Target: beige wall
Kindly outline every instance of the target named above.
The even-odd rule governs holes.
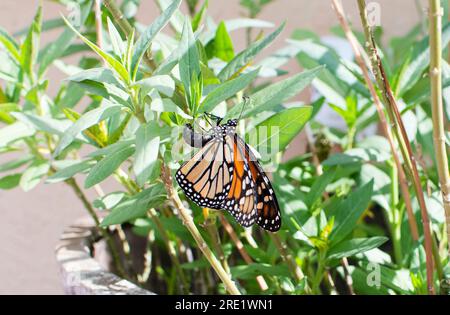
[[[54,260],[53,249],[63,227],[69,224],[77,217],[84,214],[81,205],[68,188],[61,184],[59,185],[42,185],[27,194],[18,189],[10,191],[0,191],[0,293],[43,293],[62,293]],[[294,29],[298,27],[311,29],[322,35],[327,34],[330,27],[336,25],[336,20],[328,0],[277,0],[267,6],[260,18],[279,24],[287,19],[287,26],[282,36],[267,52],[271,51],[283,45],[283,39],[288,37]],[[415,4],[415,0],[378,0],[381,6],[381,22],[388,36],[404,34],[420,19]],[[27,26],[33,16],[39,0],[0,0],[0,25],[12,33]],[[238,5],[239,0],[210,0],[209,13],[217,20],[235,18],[242,14],[242,10]],[[157,10],[152,0],[140,0],[143,4],[139,16],[140,21],[147,24],[156,16]],[[44,1],[44,18],[57,17],[64,8],[49,1]],[[344,0],[343,3],[351,19],[358,28],[359,23],[355,7],[356,0]],[[244,31],[233,33],[236,48],[240,49],[244,48]],[[285,68],[292,72],[300,71],[294,60]],[[48,75],[56,81],[64,77],[53,69]],[[44,41],[51,41],[59,31],[46,34]],[[5,161],[5,157],[0,155],[0,162]]]

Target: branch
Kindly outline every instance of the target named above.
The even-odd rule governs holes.
[[[372,65],[372,71],[376,79],[377,83],[390,116],[391,122],[395,124],[394,131],[400,146],[401,151],[407,167],[412,177],[417,199],[420,207],[425,240],[426,264],[428,290],[429,294],[434,294],[433,275],[433,265],[432,242],[430,225],[427,208],[425,203],[423,190],[421,185],[416,162],[412,150],[397,104],[388,80],[380,57],[379,56],[375,41],[367,19],[366,11],[365,0],[357,0],[360,15],[366,39],[366,46]]]
[[[199,248],[202,252],[223,283],[226,289],[230,294],[237,295],[241,294],[236,285],[229,275],[224,269],[207,244],[201,235],[188,211],[184,206],[172,184],[172,178],[169,169],[163,163],[162,168],[162,176],[169,198],[172,202],[177,210],[179,216],[190,233],[193,237]]]
[[[334,9],[341,25],[350,44],[355,55],[355,59],[362,71],[365,80],[374,102],[379,117],[383,132],[389,143],[395,164],[398,170],[399,183],[406,208],[409,225],[414,242],[419,239],[417,224],[413,211],[411,203],[411,199],[408,188],[408,185],[404,171],[397,152],[394,139],[383,109],[383,106],[380,100],[370,77],[368,70],[361,53],[362,50],[345,17],[345,14],[341,3],[337,0],[332,0]]]

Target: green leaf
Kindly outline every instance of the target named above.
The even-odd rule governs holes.
[[[309,209],[310,208],[311,208],[316,201],[320,198],[328,185],[329,184],[335,179],[336,175],[336,168],[330,168],[332,169],[327,170],[320,176],[315,180],[309,192],[306,196],[305,203]]]
[[[120,34],[108,16],[107,18],[107,22],[110,40],[115,54],[120,57],[123,58],[126,50],[123,40]]]
[[[144,217],[149,208],[152,208],[157,206],[166,198],[167,194],[163,185],[161,184],[157,184],[150,187],[128,199],[119,203],[117,206],[112,209],[110,214],[103,219],[100,225],[101,227],[105,227],[111,225],[124,223],[137,218]]]
[[[19,185],[22,174],[12,174],[0,178],[0,189],[5,190],[13,189]]]
[[[365,252],[374,248],[376,248],[388,241],[388,238],[384,237],[372,237],[370,238],[356,238],[346,241],[341,242],[330,249],[327,253],[327,259],[331,260],[332,259],[341,259],[345,257],[355,256],[356,254]]]
[[[192,27],[194,32],[197,30],[206,14],[206,10],[208,6],[208,0],[206,0],[203,4],[201,8],[195,15],[192,20]]]
[[[99,209],[106,210],[110,209],[114,207],[120,202],[122,201],[125,196],[124,192],[119,191],[117,192],[113,192],[95,200],[94,199],[93,206]]]
[[[186,52],[180,57],[179,66],[180,78],[183,84],[187,98],[192,110],[194,104],[192,104],[193,90],[193,88],[197,88],[192,86],[193,80],[195,80],[199,77],[200,71],[200,65],[199,56],[194,35],[192,31],[192,28],[188,18],[186,18],[183,30],[181,42],[184,46],[182,50]]]
[[[323,67],[321,66],[311,70],[305,71],[291,77],[270,85],[256,92],[250,96],[250,101],[247,102],[241,117],[245,118],[250,116],[254,116],[264,111],[272,111],[277,112],[285,108],[280,108],[281,103],[293,97],[302,91],[305,87],[309,85],[314,78],[322,71]],[[227,113],[226,118],[235,118],[239,116],[243,103],[236,105]]]
[[[6,123],[6,124],[10,124],[14,122],[15,121],[14,117],[9,113],[13,112],[21,110],[20,109],[18,104],[14,103],[0,103],[0,121],[2,121]]]
[[[67,179],[71,178],[77,174],[80,173],[84,172],[90,169],[95,163],[95,161],[91,160],[87,160],[85,161],[81,161],[64,168],[58,171],[47,178],[46,183],[55,183],[67,180]]]
[[[259,69],[250,72],[242,75],[232,80],[227,81],[219,85],[206,96],[200,107],[199,112],[210,112],[220,103],[235,95],[240,91],[247,87],[258,75]]]
[[[285,26],[285,21],[283,24],[272,33],[268,35],[268,36],[253,43],[246,49],[237,55],[222,69],[218,75],[218,78],[222,81],[228,80],[231,77],[242,68],[248,64],[259,52],[271,44],[275,38],[279,35]]]
[[[57,157],[66,147],[72,143],[72,142],[80,132],[99,123],[99,122],[104,120],[120,112],[122,107],[118,105],[110,105],[108,106],[103,106],[92,110],[86,113],[77,120],[71,127],[66,130],[64,135],[56,148],[54,153],[54,157]]]
[[[430,59],[429,36],[423,38],[420,42],[414,45],[410,53],[403,57],[405,61],[401,69],[397,85],[395,91],[396,96],[400,97],[422,78],[422,73],[429,67]],[[442,47],[446,47],[450,40],[450,23],[446,23],[442,30]]]
[[[208,55],[209,58],[216,57],[226,62],[230,62],[234,57],[234,50],[232,42],[227,30],[224,22],[222,21],[217,28],[216,33],[214,40],[209,43],[207,47]]]
[[[33,114],[16,112],[12,114],[18,121],[22,122],[39,131],[42,131],[57,135],[62,136],[67,128],[71,125],[69,120],[60,120],[49,117],[44,116],[40,116]]]
[[[85,181],[85,188],[89,188],[99,183],[104,180],[120,167],[120,165],[132,155],[135,151],[135,147],[126,147],[105,157],[92,167]]]
[[[50,64],[57,59],[62,57],[70,46],[74,39],[75,35],[70,28],[66,26],[64,30],[61,34],[57,39],[50,42],[40,53],[38,57],[39,64],[38,75],[42,76]],[[77,12],[79,19],[80,25],[83,25],[86,20],[91,9],[92,4],[91,1],[86,1],[79,4],[77,8]],[[57,21],[62,23],[62,25],[66,25],[60,20]]]
[[[0,27],[0,42],[6,49],[13,58],[19,63],[20,59],[19,47],[14,38],[10,36],[6,30]]]
[[[26,192],[29,191],[35,187],[41,181],[42,177],[46,175],[48,173],[50,166],[47,162],[48,161],[39,161],[34,163],[25,171],[21,177],[20,181],[20,185],[22,189]]]
[[[146,96],[152,89],[156,89],[159,92],[171,98],[175,90],[175,83],[173,79],[168,75],[155,75],[142,79],[134,84],[141,87],[141,93]]]
[[[27,125],[21,122],[16,122],[12,124],[7,126],[0,129],[0,148],[4,147],[20,139],[31,136],[35,133],[35,130],[31,128]]]
[[[33,160],[33,156],[31,155],[25,155],[25,156],[6,162],[2,164],[0,164],[0,172],[4,172],[18,168],[26,164],[32,160]]]
[[[111,70],[106,68],[89,68],[91,69],[84,70],[70,76],[66,80],[77,82],[81,82],[89,80],[101,83],[108,83],[120,87],[121,85]]]
[[[42,7],[39,5],[38,10],[30,27],[27,35],[23,43],[20,48],[21,55],[20,58],[22,68],[31,79],[33,76],[33,69],[37,58],[39,47],[42,19]]]
[[[249,139],[255,139],[257,142],[257,150],[262,156],[273,155],[286,149],[289,144],[302,129],[311,116],[312,110],[312,106],[300,106],[302,107],[290,108],[285,110],[270,117],[258,125],[249,135]],[[249,141],[250,145],[253,141]]]
[[[139,64],[144,54],[150,46],[152,42],[155,37],[159,32],[169,21],[172,16],[178,8],[182,0],[174,0],[171,5],[167,7],[157,19],[146,29],[143,32],[136,42],[134,52],[132,58],[131,68],[133,76],[131,77],[135,78]]]
[[[367,208],[373,194],[373,181],[370,182],[352,192],[346,199],[339,202],[334,209],[330,209],[329,214],[330,215],[335,217],[335,221],[334,228],[331,233],[329,238],[332,245],[338,243],[351,233],[355,227],[358,220]]]
[[[136,150],[134,158],[133,170],[136,176],[137,184],[142,187],[154,170],[154,168],[158,166],[156,162],[158,158],[160,141],[159,132],[160,127],[156,122],[151,122],[140,126],[136,132]]]
[[[134,138],[132,139],[128,139],[119,141],[113,144],[109,145],[105,147],[92,152],[87,155],[92,158],[104,156],[108,156],[117,152],[125,148],[133,146],[135,141]]]
[[[177,8],[170,18],[170,23],[173,29],[177,34],[181,34],[182,32],[184,20],[185,19],[183,15],[180,11]],[[158,5],[163,13],[168,10],[169,7],[173,4],[172,0],[156,0],[158,3]]]
[[[111,55],[105,52],[95,44],[85,37],[74,28],[67,19],[63,16],[62,18],[72,31],[78,35],[91,49],[104,59],[106,63],[110,65],[117,73],[121,77],[123,81],[129,83],[130,81],[130,77],[127,69],[123,66],[121,62],[116,59]]]

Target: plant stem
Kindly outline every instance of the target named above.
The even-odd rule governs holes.
[[[247,264],[252,264],[253,262],[252,258],[249,255],[245,249],[244,245],[236,234],[236,233],[231,225],[225,218],[223,214],[220,214],[219,216],[221,223],[225,230],[229,235],[231,239],[235,244],[236,247],[244,260]],[[267,283],[262,275],[257,275],[256,278],[256,282],[257,280],[259,286],[262,291],[267,291],[268,287]]]
[[[237,295],[241,294],[236,285],[227,272],[223,268],[221,264],[215,256],[201,235],[188,211],[184,206],[172,184],[172,178],[170,171],[163,162],[162,169],[162,176],[169,198],[172,202],[177,210],[179,216],[182,220],[184,224],[191,234],[202,252],[223,283],[226,289],[230,294]]]
[[[317,271],[314,277],[312,284],[312,290],[313,294],[321,294],[320,288],[320,284],[322,281],[324,274],[325,263],[326,251],[324,250],[319,250],[318,259],[318,264]]]
[[[442,94],[442,68],[441,64],[442,52],[442,33],[441,35],[443,9],[440,4],[440,0],[429,0],[429,13],[430,63],[431,102],[432,109],[433,135],[436,161],[442,195],[447,231],[447,238],[450,239],[450,182],[447,153],[446,148]],[[450,244],[448,244],[448,259],[450,259]]]
[[[384,70],[383,65],[379,56],[375,41],[367,19],[367,13],[365,9],[365,0],[357,0],[360,15],[366,39],[366,46],[372,65],[372,71],[375,77],[392,122],[395,123],[394,131],[398,140],[405,164],[412,177],[413,181],[414,187],[421,211],[425,242],[427,281],[428,290],[429,294],[434,294],[433,273],[433,258],[431,232],[427,209],[415,159],[412,150],[395,98]]]
[[[389,226],[390,228],[393,247],[395,261],[398,266],[402,267],[402,260],[401,237],[401,219],[399,207],[398,180],[398,171],[396,165],[392,163],[389,163],[391,172],[391,202],[390,213],[388,214],[389,220]]]
[[[103,40],[102,29],[103,31],[102,25],[102,21],[101,2],[103,0],[95,0],[94,6],[95,16],[95,22],[97,37],[97,46],[101,48],[103,48]]]
[[[175,249],[162,223],[156,213],[155,209],[149,209],[148,214],[150,218],[155,224],[162,237],[165,244],[168,250],[169,255],[181,280],[182,290],[184,294],[189,294],[189,285],[184,272],[182,268]]]
[[[399,183],[407,211],[408,217],[408,221],[412,237],[414,241],[418,241],[419,237],[417,224],[412,207],[411,200],[405,173],[401,164],[399,156],[397,152],[395,142],[389,125],[383,109],[383,106],[372,82],[366,64],[362,55],[362,50],[346,19],[342,5],[337,0],[333,0],[333,7],[338,17],[340,23],[350,44],[355,55],[355,59],[362,71],[366,83],[373,99],[380,121],[383,132],[388,141],[398,171]]]
[[[123,278],[127,278],[126,274],[122,265],[120,261],[120,257],[118,253],[114,244],[114,241],[110,234],[104,229],[100,227],[100,221],[94,209],[82,190],[76,182],[75,179],[72,178],[65,181],[71,187],[86,209],[94,221],[96,226],[106,241],[111,252],[114,264],[117,269],[118,274]]]
[[[303,280],[304,279],[304,275],[301,269],[297,264],[293,258],[292,255],[288,254],[285,243],[283,244],[278,234],[273,233],[269,233],[270,236],[274,242],[275,245],[279,251],[280,255],[282,258],[286,263],[289,269],[292,274],[299,282]],[[304,290],[307,290],[306,286]]]

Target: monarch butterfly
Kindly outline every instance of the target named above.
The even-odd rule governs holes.
[[[242,226],[248,227],[256,223],[263,228],[272,232],[278,231],[281,226],[281,219],[280,210],[275,193],[269,180],[261,166],[247,144],[237,135],[236,130],[238,119],[229,120],[224,124],[220,124],[221,119],[210,114],[217,119],[217,125],[204,134],[196,133],[190,124],[186,125],[183,132],[183,138],[189,145],[200,149],[192,158],[184,163],[176,172],[175,178],[187,197],[200,206],[220,210],[226,208]]]

